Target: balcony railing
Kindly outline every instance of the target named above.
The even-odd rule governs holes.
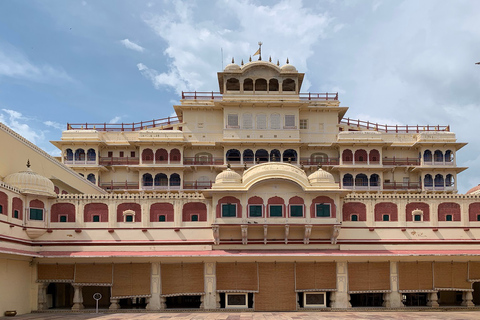
[[[116,182],[110,181],[112,182],[102,183],[101,182],[100,187],[108,191],[119,190],[138,190],[139,186],[138,182],[127,182],[129,181],[121,182]]]
[[[303,165],[339,165],[339,158],[316,159],[306,158],[300,158],[300,164]]]
[[[139,158],[137,157],[100,157],[99,160],[99,164],[104,166],[121,165],[138,165],[139,163]]]
[[[224,159],[222,158],[206,158],[208,159],[196,157],[184,157],[183,160],[184,165],[199,165],[197,166],[206,165],[223,165],[224,163]]]
[[[420,160],[417,158],[398,158],[394,157],[392,158],[383,158],[382,162],[384,166],[385,165],[404,166],[416,166],[420,165]]]
[[[420,182],[384,182],[383,185],[383,189],[386,190],[402,190],[421,189],[421,187],[422,187]]]
[[[182,100],[221,100],[224,96],[219,92],[199,92],[193,91],[195,92],[182,92]],[[338,100],[338,93],[299,93],[299,98],[302,100]],[[249,91],[252,93],[254,91]],[[279,93],[278,91],[274,93]]]
[[[166,117],[168,118],[157,119],[148,121],[144,121],[133,123],[122,123],[118,124],[104,123],[67,123],[67,130],[86,130],[109,131],[137,131],[152,128],[167,126],[174,124],[180,123],[181,119],[177,117]]]
[[[447,126],[439,126],[441,125],[434,126],[428,125],[424,126],[418,125],[384,125],[367,121],[358,120],[358,119],[343,118],[340,123],[356,127],[360,129],[364,129],[383,132],[388,133],[416,133],[434,131],[442,131],[449,132],[451,127]]]
[[[64,159],[64,164],[71,165],[94,165],[96,164],[96,160],[91,158],[91,159],[84,160],[86,159]]]
[[[211,188],[214,181],[184,181],[183,186],[184,189],[209,189]]]

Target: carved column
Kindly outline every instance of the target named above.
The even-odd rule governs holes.
[[[38,310],[44,310],[48,309],[47,292],[48,283],[39,283],[38,286]]]
[[[84,287],[80,286],[82,285],[72,284],[74,288],[74,294],[73,301],[74,305],[72,306],[72,310],[79,310],[84,309],[83,302],[83,297],[82,288]]]
[[[383,305],[388,308],[397,308],[404,307],[402,300],[402,294],[398,290],[398,263],[394,261],[390,261],[390,283],[391,293],[384,293],[384,301]]]
[[[116,310],[120,309],[119,300],[120,299],[116,299],[110,298],[110,303],[111,303],[109,307],[110,310]]]
[[[463,306],[470,307],[474,307],[475,305],[472,300],[473,300],[473,295],[471,291],[466,291],[462,293],[462,300],[463,300],[461,304]]]
[[[205,262],[204,265],[204,286],[205,294],[203,297],[203,309],[217,309],[217,303],[216,280],[216,266],[214,262]]]
[[[148,303],[146,307],[147,310],[159,310],[161,309],[161,305],[160,296],[161,285],[160,280],[161,282],[160,273],[160,263],[152,263],[151,266],[151,296]]]
[[[428,298],[427,306],[433,307],[437,307],[439,306],[438,301],[438,296],[437,292],[431,292],[433,293],[429,293]]]
[[[349,299],[348,288],[347,284],[348,278],[348,274],[347,262],[337,262],[337,291],[334,296],[334,301],[331,307],[334,308],[350,308],[351,306]]]

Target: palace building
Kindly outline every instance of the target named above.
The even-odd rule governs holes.
[[[0,154],[0,288],[0,312],[15,310],[20,313],[53,309],[79,309],[95,307],[94,293],[101,293],[100,308],[113,310],[134,308],[161,311],[174,309],[288,311],[328,308],[339,309],[364,307],[395,308],[473,307],[480,304],[480,191],[478,186],[465,195],[457,193],[457,175],[467,168],[456,166],[457,152],[466,144],[458,141],[448,126],[389,126],[348,118],[337,93],[301,93],[304,75],[289,63],[282,65],[259,60],[239,65],[232,62],[218,75],[219,92],[183,92],[179,105],[174,106],[176,117],[126,124],[87,123],[69,124],[59,140],[51,142],[62,151],[59,159],[52,157],[4,125],[0,125],[0,140],[4,148],[14,152]]]

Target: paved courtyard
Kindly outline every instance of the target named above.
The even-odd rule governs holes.
[[[11,317],[1,317],[0,319],[14,319],[33,320],[56,319],[81,320],[85,319],[108,320],[125,320],[129,319],[142,320],[164,319],[181,320],[288,320],[296,320],[305,319],[309,320],[326,319],[393,319],[408,319],[449,320],[480,319],[480,311],[436,311],[414,312],[387,312],[383,311],[375,312],[370,312],[363,311],[359,312],[235,312],[231,313],[223,312],[214,313],[202,312],[182,312],[160,313],[101,313],[97,314],[93,313],[35,313]]]

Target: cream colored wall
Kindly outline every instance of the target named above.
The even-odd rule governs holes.
[[[36,302],[32,298],[35,285],[33,277],[34,271],[32,266],[30,265],[31,259],[18,256],[12,256],[0,255],[0,313],[2,316],[6,310],[16,310],[18,314],[23,314],[31,312],[32,306]]]

